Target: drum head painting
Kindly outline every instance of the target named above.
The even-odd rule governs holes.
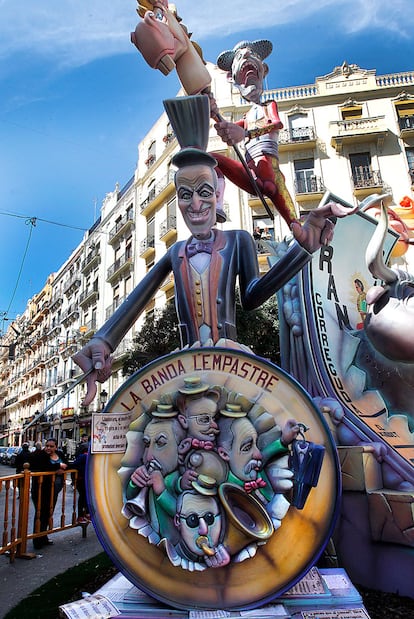
[[[92,451],[88,463],[88,492],[94,525],[103,546],[121,572],[137,587],[169,606],[186,609],[245,609],[257,607],[277,597],[290,588],[314,565],[328,541],[333,529],[339,498],[339,471],[334,443],[322,417],[303,388],[278,367],[247,352],[220,348],[199,348],[180,351],[154,361],[128,379],[111,399],[104,412],[93,416]]]

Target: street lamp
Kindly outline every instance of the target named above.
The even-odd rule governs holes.
[[[101,390],[100,395],[101,411],[103,410],[107,401],[108,397],[108,394],[105,389]]]

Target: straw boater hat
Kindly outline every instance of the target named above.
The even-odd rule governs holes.
[[[215,479],[209,476],[203,474],[199,474],[197,480],[192,482],[193,488],[199,493],[208,496],[217,495],[217,483]]]
[[[167,404],[159,403],[161,404],[157,404],[156,409],[152,412],[152,416],[156,418],[162,419],[162,418],[166,419],[171,418],[177,416],[178,412],[179,411],[175,410],[172,404]]]
[[[184,377],[184,386],[180,387],[178,390],[180,393],[188,396],[197,395],[207,392],[211,387],[207,384],[201,382],[201,378],[198,376],[193,376],[189,377]]]
[[[241,418],[247,416],[247,412],[243,411],[241,405],[232,403],[227,403],[224,410],[220,410],[220,414],[225,417],[234,418]]]
[[[221,69],[227,72],[231,71],[233,61],[237,51],[243,48],[248,48],[262,60],[268,57],[272,51],[273,47],[272,41],[261,39],[263,40],[248,41],[244,40],[236,44],[233,49],[222,52],[218,57],[217,62],[217,66]]]

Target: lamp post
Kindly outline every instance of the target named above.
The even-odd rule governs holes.
[[[100,391],[100,396],[101,410],[102,412],[104,408],[108,398],[108,393],[104,389]]]

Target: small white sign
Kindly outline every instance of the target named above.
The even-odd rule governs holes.
[[[114,412],[110,413],[94,413],[92,416],[92,430],[91,453],[96,454],[101,453],[105,454],[110,453],[124,453],[126,449],[126,436],[131,420],[132,413],[128,412],[117,413]]]

